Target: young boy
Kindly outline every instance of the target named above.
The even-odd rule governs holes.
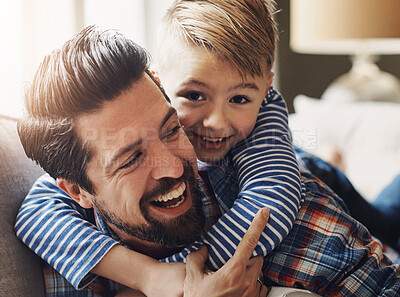
[[[191,246],[163,261],[183,261],[188,253],[197,249],[205,243],[208,247],[210,257],[207,266],[211,269],[218,269],[231,257],[257,211],[264,206],[270,208],[270,220],[253,255],[264,256],[276,247],[290,230],[301,203],[302,195],[302,185],[288,130],[286,106],[281,96],[270,87],[273,75],[271,71],[274,56],[276,28],[271,14],[273,7],[270,1],[256,0],[243,0],[185,1],[181,0],[175,2],[163,20],[159,50],[159,74],[173,105],[177,108],[180,119],[195,149],[201,165],[200,171],[203,178],[211,182],[223,215],[213,227]],[[36,184],[22,207],[16,223],[16,233],[27,245],[65,277],[76,288],[82,288],[94,280],[96,273],[123,283],[129,269],[141,270],[139,262],[132,267],[113,267],[112,257],[124,257],[128,251],[114,248],[118,243],[100,232],[85,225],[69,213],[64,215],[62,210],[51,207],[51,201],[61,195],[60,191]],[[216,176],[237,174],[238,185],[215,183]],[[135,289],[139,289],[150,295],[146,285],[136,284]],[[46,226],[38,228],[37,220],[46,220]],[[65,251],[60,248],[66,241],[71,243]],[[120,274],[114,275],[110,272],[119,270]],[[86,232],[85,239],[77,239]],[[132,257],[138,256],[132,251]],[[239,197],[234,202],[232,197]]]

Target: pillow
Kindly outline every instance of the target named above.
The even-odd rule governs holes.
[[[389,184],[396,175],[400,173],[400,104],[388,102],[353,102],[337,104],[307,97],[299,94],[294,101],[295,113],[290,115],[289,122],[293,135],[294,143],[305,150],[317,155],[321,156],[321,150],[328,145],[336,146],[342,155],[346,174],[355,187],[367,200],[372,201],[385,186]]]
[[[27,158],[18,137],[16,129],[16,120],[0,116],[0,227],[0,296],[14,297],[21,296],[30,296],[35,297],[44,296],[44,284],[41,269],[40,259],[32,252],[18,239],[14,233],[14,226],[15,220],[19,207],[33,183],[43,172],[39,167]]]

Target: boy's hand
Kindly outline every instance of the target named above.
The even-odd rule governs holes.
[[[249,297],[251,296],[262,297],[267,296],[268,290],[265,286],[260,284],[257,280],[261,272],[263,261],[261,256],[248,260],[257,244],[260,236],[268,221],[269,213],[269,209],[263,209],[258,212],[238,247],[233,257],[220,269],[214,273],[205,273],[204,268],[204,264],[208,255],[206,247],[203,247],[198,251],[191,254],[187,257],[186,272],[186,276],[184,284],[184,297],[210,296]]]
[[[146,297],[157,297],[161,296],[166,297],[183,297],[183,284],[186,274],[185,263],[166,263],[156,262],[158,263],[151,268],[151,275],[148,276],[148,280],[144,292]],[[141,294],[136,296],[142,296]]]
[[[134,290],[130,288],[126,288],[124,289],[123,289],[116,294],[115,297],[147,297],[142,292],[135,290]]]

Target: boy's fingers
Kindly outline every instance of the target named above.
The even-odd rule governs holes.
[[[205,261],[207,260],[208,256],[208,251],[206,246],[201,246],[198,251],[193,252],[187,256],[186,267],[186,276],[192,279],[196,278],[196,276],[205,274],[204,273]]]
[[[246,266],[259,240],[260,236],[266,225],[268,221],[269,215],[269,208],[261,208],[257,213],[245,234],[243,238],[239,244],[237,250],[232,258],[236,265],[240,264],[238,265]]]

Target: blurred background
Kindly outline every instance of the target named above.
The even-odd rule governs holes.
[[[328,31],[312,36],[311,31],[331,28],[333,32],[341,28],[345,36],[353,28],[359,29],[362,34],[375,34],[376,29],[386,28],[382,25],[388,22],[391,33],[377,32],[376,34],[389,34],[385,38],[395,36],[400,40],[400,0],[277,0],[279,11],[275,16],[279,25],[280,39],[278,43],[274,85],[284,96],[291,114],[289,119],[295,144],[302,148],[319,156],[345,171],[360,192],[371,201],[400,171],[400,104],[391,102],[360,102],[342,101],[346,96],[334,94],[331,100],[325,100],[324,93],[332,81],[352,69],[351,50],[340,55],[330,45],[327,52],[321,55],[321,48],[308,47],[304,44],[298,45],[293,52],[290,39],[296,29],[304,28],[299,41],[304,41],[309,37],[317,39],[329,35]],[[0,114],[17,117],[22,115],[24,86],[32,80],[35,71],[45,54],[60,46],[68,39],[88,25],[96,24],[104,28],[117,29],[150,51],[154,59],[158,23],[173,0],[0,0],[0,28],[1,32],[0,51]],[[386,55],[381,55],[382,48],[378,49],[377,64],[381,70],[391,74],[397,82],[400,75],[400,49],[390,45],[382,47]],[[379,96],[383,87],[374,84],[377,80],[371,79],[362,84],[368,94],[377,91]],[[296,12],[298,24],[290,30],[290,13]],[[365,18],[360,11],[369,6]],[[344,20],[344,13],[350,14],[350,20]],[[392,102],[393,97],[383,99]],[[368,48],[363,46],[361,52]],[[339,8],[345,11],[336,12]]]
[[[45,54],[59,46],[68,38],[89,24],[97,24],[105,28],[111,28],[118,29],[145,47],[154,55],[157,25],[165,10],[170,4],[172,0],[25,0],[0,0],[1,5],[0,18],[1,39],[0,44],[0,80],[1,86],[0,113],[19,117],[22,108],[21,101],[24,83],[30,81],[38,64]],[[277,54],[278,59],[275,68],[276,76],[275,85],[283,94],[288,103],[289,111],[294,112],[293,101],[296,95],[303,94],[316,98],[320,97],[330,82],[351,68],[351,62],[348,55],[319,55],[294,53],[289,46],[290,36],[290,0],[277,0],[280,11],[276,16],[280,31],[280,39]],[[400,55],[386,55],[380,57],[377,63],[381,69],[400,78]]]
[[[156,40],[156,27],[163,14],[172,1],[168,0],[55,0],[0,0],[0,28],[1,32],[0,51],[0,85],[1,89],[0,106],[0,113],[16,117],[21,116],[24,84],[31,81],[35,71],[43,57],[52,50],[59,47],[68,39],[88,25],[96,24],[104,28],[117,29],[153,53]]]

